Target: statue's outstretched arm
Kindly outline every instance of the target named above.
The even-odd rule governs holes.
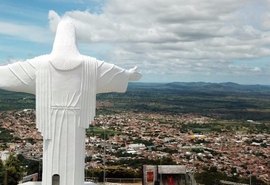
[[[0,89],[1,89],[18,92],[23,92],[28,93],[35,94],[35,63],[36,59],[32,59],[22,62],[17,62],[10,64],[2,66],[0,66]]]
[[[126,70],[115,65],[100,61],[98,61],[98,72],[97,89],[97,93],[118,92],[125,92],[129,81],[136,81],[140,79],[142,75],[137,71],[137,67],[131,68],[133,69]]]
[[[127,71],[129,74],[129,81],[137,81],[141,79],[142,75],[138,70],[138,68],[136,65],[135,67],[130,69]]]

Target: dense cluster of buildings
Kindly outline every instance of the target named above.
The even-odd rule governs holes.
[[[192,114],[176,115],[165,115],[141,113],[124,113],[113,115],[98,115],[92,127],[87,130],[86,145],[86,156],[90,158],[87,163],[87,168],[98,168],[104,166],[104,161],[108,164],[118,163],[124,159],[132,160],[141,159],[157,160],[163,157],[170,158],[177,164],[185,165],[197,171],[201,171],[206,167],[215,166],[220,171],[224,172],[230,176],[237,176],[247,178],[252,175],[270,184],[270,134],[265,133],[257,134],[248,134],[244,132],[219,132],[193,133],[190,131],[183,132],[182,126],[188,124],[212,124],[212,119],[207,117]],[[34,117],[34,110],[23,110],[25,111],[8,112],[0,113],[1,127],[12,131],[13,136],[21,139],[8,144],[5,151],[21,153],[29,158],[40,159],[42,156],[42,138],[35,128]]]
[[[4,149],[5,150],[0,152],[0,156],[3,153],[7,153],[7,151],[11,152],[12,153],[23,154],[25,157],[38,160],[42,158],[42,137],[35,127],[35,114],[33,110],[29,109],[26,109],[22,111],[14,111],[4,112],[0,113],[0,126],[12,132],[9,133],[13,136],[14,140],[9,142],[11,143],[0,143],[0,145],[5,145],[5,147],[0,147]],[[7,147],[6,149],[4,148]]]

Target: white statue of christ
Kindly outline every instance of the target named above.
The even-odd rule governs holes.
[[[84,179],[85,138],[85,130],[93,120],[95,115],[96,102],[96,94],[110,92],[125,92],[127,87],[128,81],[135,81],[140,79],[141,74],[137,72],[136,67],[129,70],[125,70],[112,64],[107,63],[88,56],[81,55],[78,50],[76,44],[76,28],[68,18],[63,18],[58,25],[52,51],[50,54],[44,55],[22,62],[18,62],[4,66],[0,66],[0,88],[12,91],[30,93],[36,95],[36,105],[37,127],[43,137],[43,178],[42,185],[50,185],[54,184],[65,185],[84,185]]]

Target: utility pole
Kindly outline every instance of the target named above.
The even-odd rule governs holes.
[[[7,175],[7,169],[5,169],[5,174],[4,181],[4,185],[8,185],[7,177],[8,173]]]
[[[252,176],[250,171],[250,185],[252,185]]]
[[[106,146],[105,137],[106,139],[105,134],[105,126],[103,126],[103,141],[104,139],[103,146],[103,181],[104,185],[106,181]]]

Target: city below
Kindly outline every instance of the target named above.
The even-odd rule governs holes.
[[[157,160],[161,158],[169,158],[176,164],[185,165],[196,172],[201,171],[206,167],[215,166],[219,170],[226,173],[229,176],[237,175],[241,177],[248,177],[252,174],[265,182],[270,182],[270,170],[269,166],[270,150],[270,134],[255,134],[241,133],[237,132],[233,133],[228,130],[224,130],[220,132],[212,132],[205,134],[196,134],[184,127],[189,124],[204,125],[214,123],[213,119],[192,114],[177,115],[177,116],[141,113],[137,114],[133,113],[123,113],[114,115],[99,115],[93,124],[88,130],[86,140],[86,157],[91,157],[91,161],[87,161],[86,168],[103,168],[104,155],[107,165],[120,164],[124,165],[123,161],[130,160],[136,160],[140,159]],[[2,158],[11,152],[24,155],[27,159],[42,160],[42,137],[35,127],[35,115],[33,110],[25,110],[23,111],[10,111],[1,113],[0,117],[2,124],[2,128],[9,130],[14,138],[19,138],[14,142],[6,143],[6,149],[1,152]],[[96,129],[100,130],[99,135],[94,133]],[[248,124],[252,120],[247,120]],[[255,125],[260,123],[251,123]],[[102,134],[103,130],[105,134]]]

